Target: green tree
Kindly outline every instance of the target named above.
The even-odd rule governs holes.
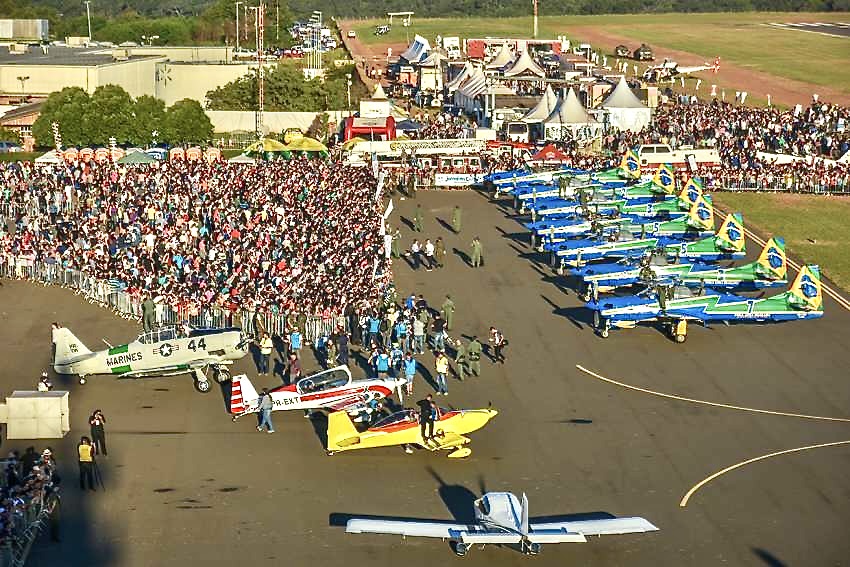
[[[134,104],[129,94],[120,86],[109,84],[97,88],[92,95],[84,113],[84,121],[87,125],[88,144],[103,146],[108,145],[110,137],[114,137],[119,145],[126,144],[131,140],[135,126],[133,114]]]
[[[52,122],[59,123],[63,146],[84,146],[90,144],[86,110],[90,101],[89,95],[82,89],[78,87],[66,87],[60,91],[52,93],[45,102],[39,117],[33,125],[33,134],[39,146],[52,147],[54,143],[52,129]]]
[[[166,111],[163,123],[162,139],[171,144],[194,143],[205,143],[211,138],[213,131],[212,124],[201,106],[196,100],[184,99],[177,102]]]
[[[12,142],[16,144],[20,144],[21,140],[18,132],[4,127],[0,127],[0,141],[7,142]]]
[[[130,143],[140,146],[151,144],[154,138],[153,132],[157,132],[157,139],[161,139],[158,134],[163,130],[166,114],[165,106],[163,101],[147,95],[143,95],[136,100],[133,109],[134,122],[130,139]]]

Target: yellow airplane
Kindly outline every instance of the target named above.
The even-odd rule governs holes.
[[[362,432],[358,431],[347,412],[341,411],[331,413],[328,418],[328,439],[327,454],[331,455],[341,451],[378,447],[418,445],[431,451],[446,449],[452,451],[447,457],[454,458],[463,458],[471,454],[471,449],[463,446],[472,441],[464,435],[484,427],[498,412],[490,408],[482,409],[441,411],[434,428],[435,436],[434,440],[425,440],[422,436],[416,410],[406,409],[392,414],[380,420],[374,425]]]

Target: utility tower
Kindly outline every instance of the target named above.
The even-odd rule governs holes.
[[[256,56],[258,67],[258,105],[255,114],[255,131],[258,139],[262,138],[263,134],[263,126],[264,96],[265,92],[264,85],[264,76],[265,72],[264,65],[264,26],[265,4],[261,1],[255,12],[256,16],[255,28],[256,34]]]

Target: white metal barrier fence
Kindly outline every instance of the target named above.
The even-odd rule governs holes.
[[[91,303],[111,309],[116,315],[132,320],[142,321],[142,300],[140,295],[129,293],[106,280],[96,278],[84,272],[63,267],[58,264],[42,263],[30,257],[0,253],[0,277],[27,280],[45,285],[57,285],[71,289]],[[193,327],[214,328],[238,327],[247,334],[256,336],[261,331],[266,331],[273,336],[285,336],[292,330],[287,313],[261,312],[245,309],[233,310],[187,303],[175,305],[159,302],[156,313],[158,324],[164,325],[180,323],[187,323]],[[331,334],[337,329],[347,329],[346,317],[328,317],[308,316],[302,325],[298,324],[304,340],[313,343],[318,337]]]

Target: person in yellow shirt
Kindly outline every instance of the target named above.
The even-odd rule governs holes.
[[[437,377],[438,394],[448,395],[446,380],[446,376],[449,369],[449,361],[445,354],[441,351],[438,351],[436,355],[435,365],[436,369]]]
[[[270,336],[267,332],[264,332],[259,342],[260,355],[259,364],[259,373],[262,375],[267,375],[269,371],[270,358],[273,350],[273,342]]]
[[[88,484],[88,489],[95,491],[94,466],[94,449],[89,438],[83,436],[78,446],[79,466],[80,490],[86,490]]]

